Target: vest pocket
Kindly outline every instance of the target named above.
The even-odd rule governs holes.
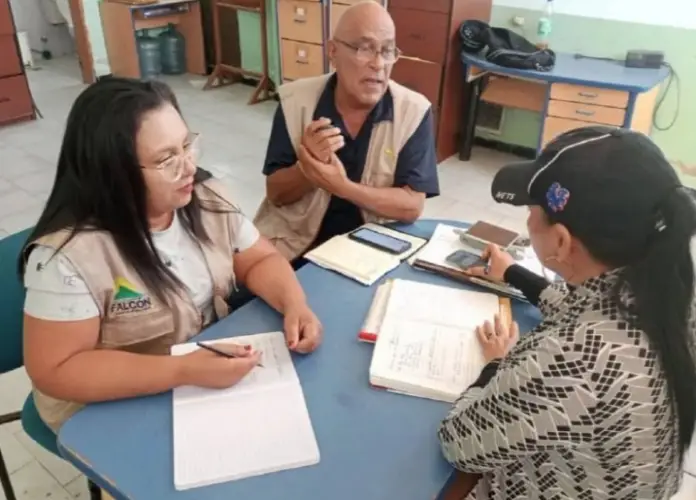
[[[169,349],[176,341],[174,319],[170,311],[165,310],[150,313],[107,318],[102,321],[100,335],[100,348],[115,349],[145,354],[169,354]]]
[[[378,188],[382,188],[393,187],[394,183],[394,177],[393,173],[373,173],[369,175],[367,181],[369,186]]]

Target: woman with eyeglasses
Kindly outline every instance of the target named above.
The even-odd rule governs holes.
[[[234,360],[202,349],[183,356],[168,356],[172,345],[186,341],[229,313],[226,300],[242,283],[284,316],[284,326],[289,348],[302,353],[312,352],[321,342],[321,325],[308,306],[291,266],[237,209],[221,185],[196,166],[200,138],[186,127],[174,95],[165,84],[110,77],[87,88],[75,101],[67,122],[54,185],[43,212],[26,245],[19,265],[26,287],[24,339],[26,368],[33,383],[36,405],[43,420],[56,431],[82,404],[159,393],[184,384],[218,389],[234,385],[259,363],[260,354],[248,346],[230,345]]]

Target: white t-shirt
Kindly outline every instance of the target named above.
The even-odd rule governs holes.
[[[29,255],[25,273],[24,282],[27,291],[24,308],[25,313],[36,318],[53,321],[76,321],[89,319],[99,316],[99,309],[82,278],[71,263],[60,252],[53,257],[54,249],[44,246],[36,246]],[[176,214],[172,223],[166,230],[152,233],[154,245],[160,257],[175,275],[188,289],[196,305],[207,317],[212,314],[213,282],[201,249],[198,244],[187,232]],[[235,238],[234,247],[240,251],[244,251],[254,245],[259,237],[259,231],[242,213],[234,214],[232,231]]]

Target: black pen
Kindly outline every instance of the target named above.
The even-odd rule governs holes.
[[[234,355],[234,354],[226,352],[201,342],[197,342],[196,345],[201,348],[209,351],[221,356],[229,359],[242,358],[243,356]],[[263,368],[263,366],[260,362],[256,365]]]

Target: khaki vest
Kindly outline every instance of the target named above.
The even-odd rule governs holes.
[[[393,121],[378,122],[373,129],[361,182],[372,187],[392,187],[399,152],[420,124],[431,104],[425,97],[390,80],[389,88],[393,98],[394,108]],[[254,222],[261,233],[268,238],[285,257],[292,260],[303,254],[310,246],[318,234],[324,216],[328,208],[331,194],[317,187],[295,203],[277,207],[266,198],[258,209]],[[296,150],[303,134],[303,125],[311,123],[316,106],[331,75],[303,79],[281,86],[279,94],[288,132]],[[386,222],[367,210],[361,210],[365,222]]]
[[[168,355],[172,345],[185,342],[200,332],[205,325],[202,312],[196,307],[187,290],[182,289],[168,295],[168,303],[162,303],[146,286],[139,276],[123,259],[111,235],[102,231],[81,231],[62,248],[61,252],[71,263],[84,280],[100,311],[101,323],[97,348],[120,350],[134,353]],[[228,314],[226,300],[235,286],[233,260],[235,236],[232,232],[231,215],[236,208],[223,194],[225,189],[216,181],[210,180],[195,186],[202,208],[210,208],[217,211],[201,210],[202,223],[211,241],[200,244],[214,283],[214,298],[215,312],[218,319]],[[81,408],[80,404],[54,399],[34,389],[34,396],[39,414],[49,427],[57,431],[61,424]],[[66,240],[70,231],[64,230],[39,238],[35,243],[58,249]]]

